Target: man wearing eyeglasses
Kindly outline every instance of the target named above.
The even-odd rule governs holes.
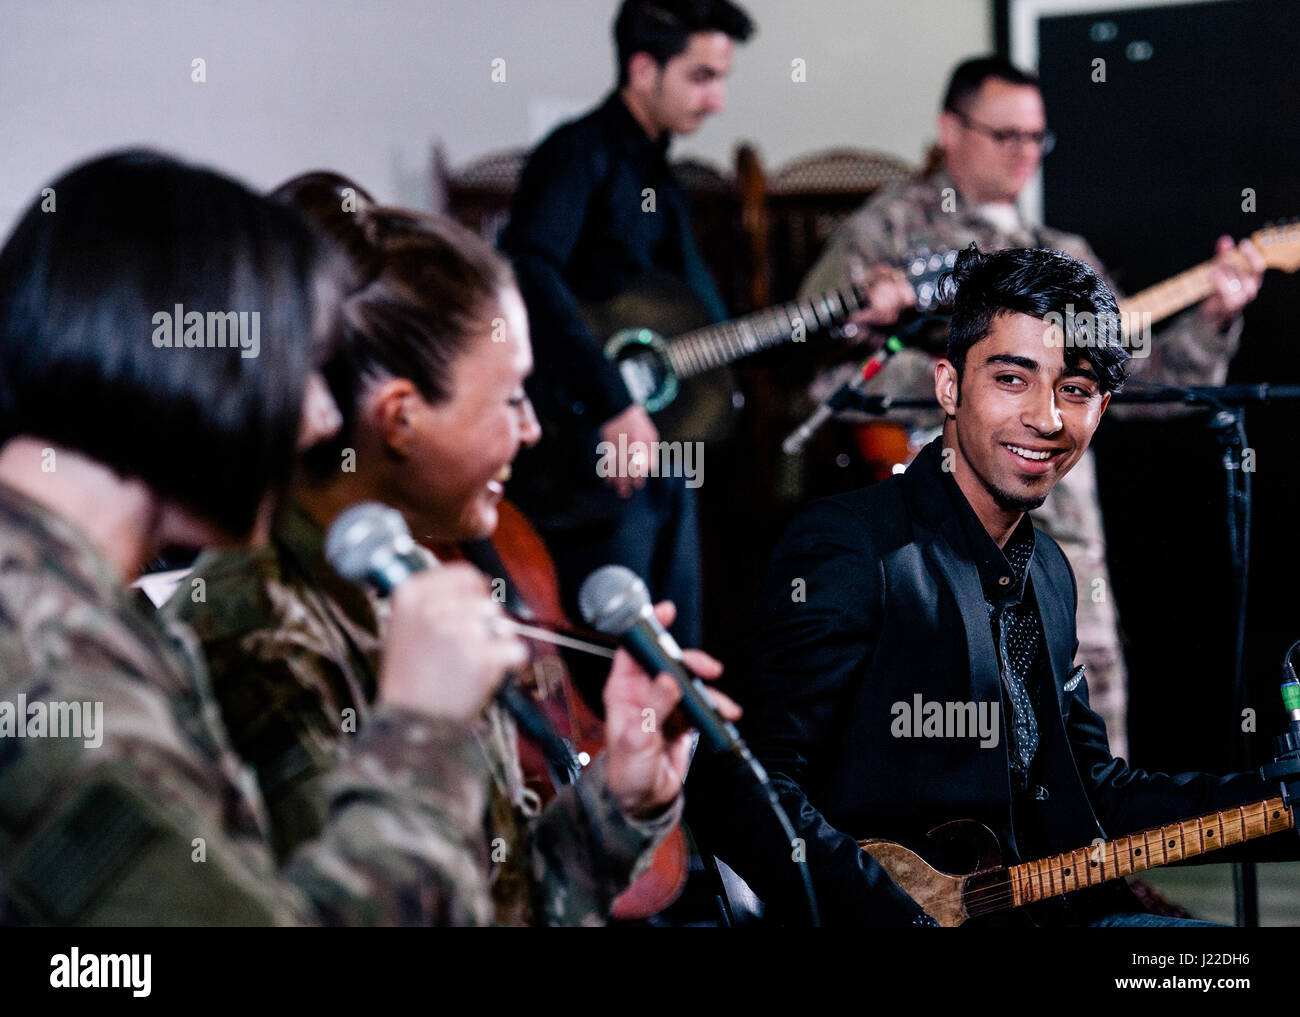
[[[899,266],[922,248],[937,252],[977,244],[984,252],[1011,247],[1053,248],[1092,266],[1110,283],[1098,258],[1084,238],[1028,222],[1017,207],[1017,198],[1053,145],[1037,80],[999,56],[965,60],[953,71],[937,121],[938,143],[922,176],[882,190],[842,224],[801,286],[803,294],[817,293],[880,273],[883,265]],[[1090,451],[1032,515],[1034,523],[1062,546],[1078,579],[1078,660],[1086,666],[1092,706],[1106,722],[1114,755],[1126,755],[1125,673],[1109,579],[1094,465]],[[1216,292],[1162,329],[1146,351],[1132,360],[1132,373],[1139,381],[1181,385],[1222,385],[1241,334],[1241,311],[1257,292],[1265,267],[1259,252],[1246,240],[1237,248],[1224,236],[1216,247]],[[918,349],[907,349],[893,357],[866,388],[899,399],[926,399],[932,397],[935,356]],[[820,375],[808,394],[818,402],[853,375],[854,364],[843,364]],[[943,417],[922,411],[903,421],[917,428],[938,427]],[[860,337],[870,344],[872,332]]]

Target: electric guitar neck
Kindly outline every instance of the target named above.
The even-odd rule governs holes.
[[[1216,289],[1213,270],[1214,261],[1206,261],[1124,299],[1119,306],[1125,321],[1135,321],[1149,314],[1149,323],[1155,323],[1180,312],[1213,294]],[[1266,227],[1253,233],[1250,238],[1262,255],[1268,268],[1291,272],[1300,267],[1300,224],[1293,223]]]
[[[922,856],[898,843],[877,839],[860,841],[860,847],[882,865],[891,878],[942,926],[958,926],[970,919],[1006,911],[1137,873],[1294,828],[1294,818],[1280,796],[1186,820],[1009,867],[999,865],[997,840],[988,828],[970,821],[956,821],[932,831],[931,838],[969,846],[982,852],[975,870],[964,875],[943,872],[931,866]]]

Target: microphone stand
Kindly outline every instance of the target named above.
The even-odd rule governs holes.
[[[1247,596],[1248,591],[1253,470],[1242,464],[1247,447],[1245,412],[1248,405],[1300,399],[1300,385],[1259,384],[1181,387],[1143,384],[1115,394],[1111,401],[1123,404],[1164,404],[1175,403],[1212,410],[1207,425],[1223,449],[1221,461],[1226,483],[1226,516],[1237,605],[1233,671],[1233,691],[1238,715],[1246,709],[1248,696],[1244,668]],[[1234,894],[1236,923],[1240,926],[1257,927],[1259,923],[1258,886],[1255,862],[1234,863]],[[896,409],[935,409],[939,405],[933,399],[897,399],[850,390],[837,394],[837,409],[880,415]],[[1242,769],[1254,769],[1250,744],[1243,729],[1240,751]]]
[[[1300,386],[1273,386],[1265,383],[1250,385],[1174,387],[1149,385],[1131,394],[1121,393],[1116,397],[1126,403],[1179,403],[1211,409],[1207,425],[1221,447],[1226,490],[1225,511],[1237,604],[1233,670],[1233,687],[1236,712],[1242,716],[1248,701],[1244,663],[1249,575],[1252,503],[1252,470],[1243,462],[1247,444],[1245,413],[1247,405],[1300,399]],[[1254,861],[1233,864],[1235,917],[1238,926],[1259,927],[1258,879]],[[1243,729],[1239,757],[1243,769],[1252,769],[1254,762],[1248,737]]]

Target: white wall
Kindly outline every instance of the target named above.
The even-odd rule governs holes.
[[[43,183],[74,162],[116,146],[146,144],[218,166],[264,189],[309,168],[333,168],[353,176],[384,200],[427,206],[429,146],[440,138],[454,166],[493,150],[534,141],[559,118],[593,105],[613,83],[611,26],[616,0],[54,0],[4,0],[0,5],[0,232],[7,233],[15,217]],[[675,148],[730,165],[737,140],[755,141],[769,166],[821,146],[862,143],[917,160],[929,137],[945,75],[956,59],[991,47],[991,24],[987,0],[749,0],[746,6],[759,25],[755,40],[737,51],[728,110]],[[806,60],[807,82],[791,82],[791,60]],[[192,59],[206,60],[206,83],[191,82]],[[492,60],[505,58],[506,82],[491,82]]]

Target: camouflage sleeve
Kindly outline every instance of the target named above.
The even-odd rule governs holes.
[[[268,815],[274,847],[279,858],[285,859],[299,843],[319,835],[327,814],[327,799],[323,786],[326,775],[338,764],[342,754],[340,741],[363,725],[353,706],[351,716],[328,705],[323,691],[342,679],[337,666],[328,656],[300,646],[291,653],[266,652],[263,630],[203,644],[214,690],[233,749],[255,770]]]
[[[219,706],[223,726],[237,755],[255,770],[268,814],[276,856],[284,861],[301,841],[319,836],[328,808],[322,780],[335,767],[352,735],[365,726],[373,693],[372,671],[378,663],[365,657],[365,648],[373,647],[377,658],[378,637],[357,627],[341,608],[334,626],[324,614],[331,602],[316,589],[287,577],[275,547],[251,552],[206,553],[196,564],[193,573],[207,584],[204,598],[173,596],[163,608],[163,617],[180,621],[199,637],[212,691]],[[291,535],[303,526],[297,520],[280,524]]]
[[[562,789],[534,823],[530,842],[538,917],[546,925],[603,925],[616,897],[648,866],[654,850],[680,821],[684,804],[681,794],[662,814],[649,820],[635,820],[625,815],[614,801],[605,776],[605,756],[599,755],[577,783]]]
[[[835,289],[847,288],[853,281],[853,265],[855,258],[865,267],[878,263],[894,263],[900,255],[896,238],[898,232],[889,204],[883,196],[871,200],[842,223],[800,285],[799,294],[802,299]]]
[[[451,926],[492,924],[493,918],[485,822],[491,775],[480,743],[465,726],[403,711],[381,709],[373,716],[345,762],[326,781],[331,811],[323,836],[298,848],[285,873],[312,901],[321,917],[333,924],[363,925],[386,924]]]
[[[1152,337],[1148,356],[1134,356],[1129,375],[1145,383],[1180,386],[1203,386],[1222,385],[1226,379],[1230,363],[1238,350],[1243,329],[1243,320],[1239,315],[1222,333],[1206,321],[1196,306],[1179,315]]]
[[[1168,325],[1153,332],[1141,330],[1142,340],[1135,345],[1127,376],[1140,384],[1182,387],[1223,385],[1226,379],[1231,361],[1239,346],[1244,322],[1239,315],[1224,332],[1219,332],[1202,317],[1199,308],[1193,307],[1173,319]],[[1121,420],[1171,420],[1204,411],[1179,403],[1152,404],[1129,403],[1114,405],[1110,411]]]
[[[1051,249],[1083,262],[1093,268],[1114,294],[1117,300],[1122,299],[1122,291],[1115,285],[1106,268],[1096,253],[1082,236],[1041,227],[1039,232],[1043,243]]]
[[[851,285],[855,260],[865,267],[880,263],[896,264],[904,253],[908,217],[914,213],[910,205],[889,188],[871,200],[841,224],[801,284],[800,296],[805,298],[835,288]],[[891,358],[882,370],[864,389],[870,395],[887,395],[896,399],[933,399],[934,358],[920,349],[907,349]],[[818,404],[854,377],[859,363],[870,351],[858,348],[874,335],[883,342],[884,334],[872,329],[863,329],[857,338],[819,357],[819,370],[806,393],[810,404]],[[889,418],[910,427],[935,427],[942,419],[939,410],[895,410]],[[862,416],[862,423],[879,418]],[[844,414],[843,419],[852,419],[852,414]]]
[[[484,924],[491,921],[483,822],[489,779],[481,750],[468,731],[431,719],[393,712],[378,715],[329,783],[329,818],[320,838],[303,846],[284,870],[278,869],[264,835],[258,794],[249,773],[226,748],[214,719],[215,708],[201,684],[164,693],[132,672],[83,666],[37,675],[20,689],[29,699],[103,704],[98,744],[65,738],[23,739],[0,762],[0,856],[6,860],[0,903],[6,921],[64,925],[210,925],[337,923]]]

